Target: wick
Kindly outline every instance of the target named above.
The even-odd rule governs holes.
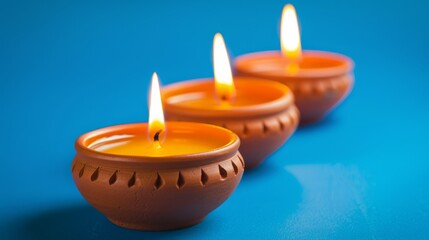
[[[161,132],[161,130],[160,130],[156,132],[154,136],[154,141],[157,142],[159,141],[159,136]]]
[[[156,149],[160,149],[161,147],[161,145],[159,141],[159,137],[162,131],[163,130],[160,130],[156,132],[153,139],[154,139],[153,145],[152,146]]]

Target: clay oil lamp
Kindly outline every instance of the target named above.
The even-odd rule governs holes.
[[[79,137],[75,145],[77,152],[72,165],[72,173],[74,181],[84,198],[95,208],[105,215],[112,223],[126,228],[142,230],[164,230],[175,229],[189,226],[199,223],[212,211],[224,202],[233,192],[241,180],[244,169],[244,162],[238,151],[240,142],[238,136],[229,130],[214,125],[186,122],[164,122],[159,86],[157,77],[154,73],[152,82],[149,120],[149,124],[143,123],[127,124],[108,127],[89,132]]]
[[[352,72],[353,68],[353,63],[351,59],[343,55],[329,52],[315,51],[301,51],[301,46],[299,28],[295,10],[292,5],[286,5],[283,10],[281,25],[281,47],[282,51],[271,51],[247,54],[239,57],[235,60],[235,68],[237,76],[259,78],[263,79],[274,80],[285,84],[294,92],[296,104],[301,112],[301,124],[312,123],[320,120],[346,97],[352,88],[354,80]]]
[[[267,81],[246,77],[237,77],[233,79],[229,59],[224,40],[221,34],[216,34],[214,38],[213,51],[214,79],[202,79],[186,81],[167,86],[162,89],[166,118],[170,120],[200,122],[214,124],[231,130],[239,136],[241,141],[240,151],[246,163],[246,169],[254,168],[262,163],[265,158],[285,143],[297,127],[299,120],[299,112],[295,106],[293,94],[287,86],[274,81]]]

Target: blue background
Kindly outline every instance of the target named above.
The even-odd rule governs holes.
[[[298,130],[288,143],[256,170],[246,174],[238,188],[228,201],[209,215],[205,221],[195,227],[169,232],[137,232],[116,227],[88,205],[78,192],[71,178],[71,164],[74,153],[73,142],[79,135],[91,130],[109,125],[147,120],[147,95],[151,73],[157,71],[163,84],[189,79],[212,76],[211,49],[213,35],[218,31],[223,34],[232,56],[257,51],[279,49],[279,24],[282,7],[288,2],[275,0],[247,1],[213,0],[209,1],[174,0],[158,1],[32,1],[19,0],[0,2],[0,169],[0,239],[102,239],[190,238],[219,239],[238,238],[327,239],[429,239],[429,155],[428,151],[429,89],[428,57],[429,28],[428,1],[392,1],[330,1],[308,0],[294,2],[300,19],[304,48],[339,52],[354,58],[356,82],[354,90],[347,100],[321,123]]]

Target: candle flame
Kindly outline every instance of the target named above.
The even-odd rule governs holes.
[[[235,96],[235,88],[233,80],[230,62],[228,54],[225,43],[223,37],[220,33],[216,33],[214,37],[213,44],[213,58],[214,76],[216,91],[217,95],[223,100],[229,100]]]
[[[296,12],[294,6],[288,3],[283,9],[281,21],[281,28],[280,32],[281,44],[282,52],[285,57],[292,62],[297,61],[301,58],[301,47],[300,32]]]
[[[160,147],[159,143],[161,139],[160,140],[161,133],[165,132],[165,124],[161,98],[158,75],[155,72],[152,77],[152,80],[150,94],[149,119],[149,131],[148,131],[150,139],[153,140],[154,144],[158,147]]]

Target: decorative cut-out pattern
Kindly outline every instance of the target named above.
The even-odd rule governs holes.
[[[227,123],[214,122],[211,124],[216,124],[228,129],[236,133],[239,137],[244,139],[250,137],[254,134],[256,135],[258,131],[263,134],[267,135],[273,132],[281,132],[297,127],[294,125],[298,123],[298,115],[296,106],[291,106],[290,108],[282,113],[275,116],[271,119],[266,119],[258,121],[251,122],[251,131],[249,127],[249,123],[245,122],[241,122],[242,128],[236,127],[234,129],[228,128]],[[270,121],[273,121],[272,124],[278,124],[278,127],[269,125]]]
[[[117,179],[117,176],[118,170],[116,170],[113,175],[109,178],[109,185],[111,185],[115,183]]]
[[[157,190],[161,188],[164,184],[164,180],[162,178],[159,173],[157,173],[157,177],[154,184],[154,188]]]
[[[86,164],[85,166],[85,163],[79,173],[79,178],[81,178],[83,176]]]
[[[228,178],[227,177],[227,172],[220,164],[219,166],[219,171],[221,178],[222,179]]]
[[[325,81],[320,81],[316,84],[299,84],[295,86],[293,86],[293,88],[291,83],[286,83],[293,91],[296,97],[297,96],[315,94],[322,95],[326,94],[328,92],[337,91],[348,86],[350,79],[354,79],[352,77],[347,74],[338,77],[334,77]]]
[[[136,181],[136,172],[133,172],[133,173],[131,177],[128,182],[128,187],[131,187],[135,185]]]
[[[238,155],[238,157],[240,161],[243,168],[244,168],[245,164],[244,166],[244,161],[241,155]]]
[[[75,165],[73,174],[78,177],[83,179],[78,181],[100,182],[110,186],[121,183],[131,188],[138,184],[139,177],[142,172],[136,171],[131,172],[127,171],[124,172],[119,169],[111,170],[104,169],[100,166],[94,166],[86,164],[79,160],[78,160],[73,164]],[[195,170],[200,171],[199,181],[200,179],[201,186],[205,187],[209,182],[210,178],[224,180],[236,177],[242,173],[244,165],[244,161],[241,155],[238,154],[234,157],[225,161],[223,166],[219,164],[208,166],[208,169],[205,170],[202,168]],[[155,172],[155,177],[154,182],[150,183],[146,181],[142,182],[142,187],[146,187],[152,186],[156,190],[161,189],[168,184],[168,185],[173,186],[179,190],[183,189],[187,184],[191,184],[192,181],[188,180],[195,177],[195,171],[185,171],[185,172],[178,170],[174,178],[169,175],[175,173],[168,173],[164,176],[159,172]],[[231,164],[227,168],[227,164]],[[105,179],[106,180],[100,181],[101,179]],[[83,178],[84,175],[88,177]]]
[[[99,166],[93,173],[91,176],[91,181],[93,182],[97,180],[99,175]]]
[[[185,183],[185,180],[181,172],[179,171],[177,182],[177,188],[179,189],[183,187]]]
[[[248,127],[246,123],[242,124],[244,125],[243,128],[243,135],[246,136],[247,135],[249,131]]]
[[[76,161],[73,161],[72,170],[72,172],[73,174],[76,166]]]
[[[205,186],[209,179],[207,174],[202,168],[201,171],[201,182],[203,186]]]
[[[265,122],[262,123],[263,129],[263,133],[266,134],[269,132],[269,129]]]
[[[232,160],[231,163],[233,167],[235,176],[236,175],[237,175],[239,170],[238,169],[238,168],[234,162]]]
[[[285,127],[285,125],[281,120],[279,117],[277,120],[281,131],[284,131]]]

